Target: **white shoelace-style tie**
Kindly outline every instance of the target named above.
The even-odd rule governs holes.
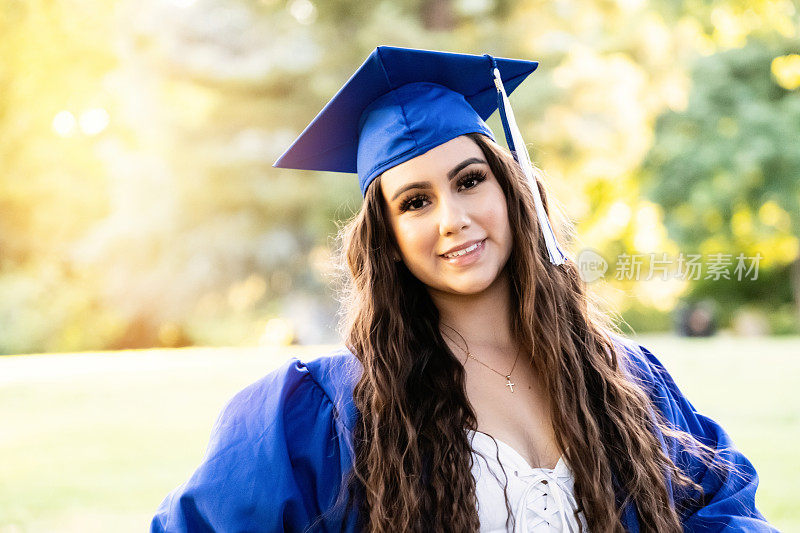
[[[519,452],[508,444],[485,433],[469,430],[469,437],[474,456],[473,472],[476,482],[476,493],[482,533],[508,533],[509,510],[513,519],[515,533],[552,533],[588,531],[588,525],[582,512],[574,513],[580,509],[573,491],[574,479],[573,474],[563,453],[553,469],[531,466]]]
[[[547,470],[538,469],[525,473],[514,472],[518,478],[526,483],[526,487],[514,508],[514,515],[516,519],[515,533],[529,533],[542,525],[557,528],[563,531],[573,532],[572,522],[569,515],[573,513],[577,506],[571,487],[562,480],[556,470]]]

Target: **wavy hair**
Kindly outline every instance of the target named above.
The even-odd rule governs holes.
[[[354,467],[343,486],[351,497],[355,494],[361,528],[369,532],[471,532],[479,529],[471,449],[466,429],[477,430],[477,419],[465,392],[465,371],[440,334],[438,311],[423,284],[404,265],[391,257],[397,248],[380,188],[380,177],[368,188],[362,208],[339,233],[341,262],[348,269],[342,299],[342,331],[346,344],[364,368],[352,394],[359,416],[354,432]],[[519,166],[504,149],[481,135],[468,135],[481,148],[505,195],[514,245],[507,265],[514,315],[512,329],[551,400],[550,412],[556,438],[575,477],[575,497],[591,531],[623,531],[621,519],[625,505],[634,502],[643,531],[681,532],[679,511],[673,504],[668,477],[675,491],[685,488],[686,494],[701,494],[703,489],[683,473],[662,449],[657,434],[682,442],[708,462],[711,450],[688,435],[669,426],[656,410],[645,391],[624,369],[611,322],[591,301],[573,261],[560,266],[550,264],[534,208],[533,194]],[[548,214],[546,192],[539,178],[536,183]]]

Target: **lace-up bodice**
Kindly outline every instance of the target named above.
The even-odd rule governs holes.
[[[508,498],[515,520],[514,533],[569,532],[582,531],[574,514],[577,504],[573,491],[574,478],[563,457],[558,462],[553,469],[531,467],[523,457],[511,446],[497,439],[497,447],[490,436],[481,432],[468,431],[468,435],[471,440],[474,456],[473,475],[476,480],[478,507],[482,533],[505,532],[507,511],[503,492],[504,480],[503,467],[508,478]],[[583,526],[583,531],[588,531],[584,517],[580,513],[579,518]]]

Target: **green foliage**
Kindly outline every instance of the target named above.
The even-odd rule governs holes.
[[[669,331],[671,326],[671,313],[637,303],[632,305],[621,314],[621,320],[619,327],[625,335],[634,335],[638,334]]]
[[[251,340],[270,316],[285,315],[296,290],[330,301],[320,264],[339,222],[353,215],[362,200],[351,176],[272,169],[271,164],[376,45],[384,44],[540,59],[542,67],[512,98],[517,117],[535,160],[547,171],[553,198],[575,220],[585,243],[609,257],[650,241],[666,247],[658,219],[640,223],[639,166],[647,150],[655,117],[667,106],[679,107],[686,65],[696,57],[728,46],[743,34],[783,32],[793,16],[784,0],[776,2],[697,2],[642,4],[623,2],[543,2],[416,0],[399,2],[222,0],[209,3],[185,1],[64,2],[0,0],[0,259],[0,284],[7,292],[1,304],[0,350],[21,352],[152,345],[166,342],[229,342],[242,332]],[[758,180],[758,171],[791,173],[769,158],[777,128],[794,126],[784,98],[763,101],[759,107],[780,102],[779,122],[750,124],[773,132],[742,157],[750,180]],[[754,241],[779,250],[784,258],[792,251],[788,232],[759,233],[762,224],[784,225],[791,191],[751,213]],[[728,83],[698,78],[711,100],[764,92],[763,64],[755,75],[743,79],[732,96]],[[709,224],[724,223],[726,212],[715,206],[716,197],[736,196],[726,187],[696,193]],[[92,108],[109,118],[103,129],[86,128],[83,119]],[[697,146],[678,138],[668,141],[681,150]],[[747,228],[747,216],[732,214],[738,228]],[[620,286],[635,294],[645,282]],[[723,121],[724,132],[742,124]],[[708,113],[729,110],[720,104]],[[653,235],[636,235],[645,226]],[[730,182],[724,172],[715,179]]]
[[[108,310],[103,310],[98,301],[94,300],[86,279],[82,279],[53,265],[48,265],[38,268],[30,268],[4,272],[0,279],[0,336],[0,355],[71,350],[101,349],[109,345],[124,328],[123,318]]]
[[[665,224],[670,234],[685,252],[762,254],[764,258],[758,281],[702,281],[694,284],[691,298],[712,297],[724,305],[723,317],[728,317],[734,307],[751,301],[772,305],[792,302],[793,298],[790,264],[798,259],[798,235],[800,231],[800,124],[800,91],[781,87],[773,72],[773,58],[797,51],[797,41],[773,41],[752,40],[743,48],[725,51],[698,60],[692,70],[692,90],[685,110],[665,113],[656,122],[654,144],[645,162],[644,191],[664,208]]]
[[[648,177],[646,191],[665,208],[667,227],[678,240],[697,249],[709,235],[724,236],[728,243],[741,246],[750,235],[738,231],[731,221],[738,210],[749,210],[754,222],[753,234],[770,234],[782,231],[797,232],[800,227],[800,145],[800,92],[787,90],[777,84],[770,72],[771,61],[776,57],[797,49],[797,43],[788,42],[779,47],[755,41],[741,49],[726,51],[699,60],[693,70],[693,87],[686,111],[667,113],[659,118],[655,130],[655,142],[646,162]],[[777,228],[758,220],[758,209],[770,200],[776,203],[792,218],[789,227]],[[707,216],[710,211],[718,216]]]
[[[767,314],[767,318],[770,331],[773,335],[796,335],[800,334],[800,325],[798,325],[797,314],[796,308],[793,305],[788,304],[772,308]]]
[[[767,310],[774,306],[790,304],[794,301],[791,282],[791,265],[782,265],[774,268],[760,270],[757,279],[744,279],[740,281],[736,279],[702,280],[695,281],[688,298],[697,301],[711,299],[717,301],[721,305],[719,318],[722,324],[728,325],[736,308],[750,304],[755,304]]]

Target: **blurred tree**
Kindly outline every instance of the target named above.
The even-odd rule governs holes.
[[[334,211],[358,190],[355,184],[322,176],[276,174],[270,166],[294,135],[292,124],[317,97],[314,85],[299,82],[318,66],[322,52],[309,25],[317,19],[316,7],[308,1],[297,0],[289,4],[207,0],[192,2],[123,2],[119,6],[116,46],[121,62],[107,77],[113,87],[115,127],[97,147],[110,177],[110,213],[76,244],[73,257],[84,268],[95,272],[109,307],[122,310],[130,326],[113,347],[146,346],[165,343],[165,338],[191,340],[202,343],[252,341],[260,325],[296,290],[320,291],[321,282],[303,266],[320,238],[334,230]],[[231,335],[209,334],[208,322],[224,323],[233,320],[245,326],[233,329]]]
[[[719,302],[737,305],[749,302],[772,307],[792,301],[791,283],[794,287],[794,299],[800,313],[800,152],[800,59],[798,42],[789,40],[774,41],[752,40],[745,47],[722,52],[700,59],[692,70],[692,90],[685,110],[666,112],[656,123],[654,145],[647,158],[644,172],[645,188],[649,195],[664,208],[666,228],[684,251],[708,254],[722,252],[754,256],[761,252],[761,278],[754,282],[698,282],[691,290],[690,297],[712,296]]]
[[[106,182],[102,166],[94,151],[94,142],[109,124],[102,76],[117,63],[112,48],[97,45],[108,41],[111,29],[108,24],[114,5],[64,2],[0,0],[0,179],[0,353],[100,348],[118,332],[118,316],[107,310],[102,311],[94,282],[71,268],[65,252],[69,243],[79,238],[107,209],[105,202]]]
[[[653,204],[640,197],[638,168],[650,145],[655,118],[666,109],[683,110],[689,85],[685,67],[697,56],[735,45],[737,37],[755,32],[794,31],[791,0],[740,2],[643,3],[634,1],[386,0],[369,3],[356,0],[158,0],[68,3],[39,0],[0,0],[0,290],[0,351],[64,350],[161,344],[250,342],[258,338],[269,315],[296,313],[294,325],[305,325],[312,301],[333,303],[322,276],[336,222],[348,217],[361,203],[356,181],[347,175],[272,170],[271,164],[376,45],[381,44],[540,59],[542,67],[512,98],[520,125],[536,160],[548,172],[553,196],[576,222],[581,240],[609,257],[625,251],[665,249],[670,245]],[[663,314],[682,287],[657,288],[653,283],[612,282]],[[624,292],[612,289],[603,295],[619,310],[630,304]],[[770,206],[763,216],[782,218]],[[496,117],[489,122],[497,133],[501,131]]]

